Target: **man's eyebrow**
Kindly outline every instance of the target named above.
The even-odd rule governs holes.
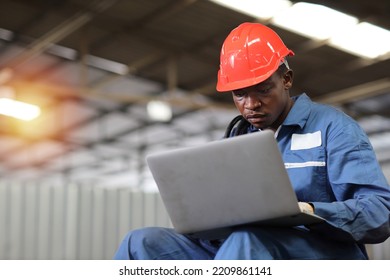
[[[244,88],[233,90],[232,89],[232,93],[240,93],[244,91],[244,92],[248,90],[249,88],[253,88],[267,86],[274,84],[274,83],[271,78],[271,77],[266,80],[254,85]]]
[[[274,82],[270,79],[268,79],[264,81],[255,85],[255,87],[264,86],[272,85]]]
[[[235,90],[232,90],[232,92],[231,90],[232,94],[236,95],[237,94],[244,94],[246,92],[245,89],[239,89]]]

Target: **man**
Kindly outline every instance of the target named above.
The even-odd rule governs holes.
[[[236,106],[241,115],[230,124],[226,134],[226,138],[267,129],[273,130],[302,210],[317,214],[325,219],[326,223],[305,227],[283,228],[261,227],[242,227],[223,240],[202,240],[179,234],[172,229],[158,228],[147,228],[132,231],[126,236],[115,255],[115,259],[367,259],[364,243],[381,243],[390,236],[390,188],[383,175],[367,136],[354,120],[332,107],[313,103],[306,94],[290,98],[289,91],[293,83],[293,73],[288,65],[285,57],[295,55],[284,44],[277,34],[268,27],[255,23],[243,23],[230,33],[223,44],[217,88],[218,91],[231,91]]]

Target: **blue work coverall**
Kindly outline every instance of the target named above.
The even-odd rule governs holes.
[[[115,259],[367,259],[364,243],[381,243],[390,236],[390,188],[383,174],[367,136],[357,123],[342,112],[332,107],[312,102],[306,93],[293,98],[295,102],[287,117],[277,132],[276,137],[285,165],[299,201],[312,203],[315,213],[325,219],[326,223],[305,227],[283,228],[261,227],[241,227],[223,240],[202,240],[179,234],[172,229],[153,227],[140,229],[129,232],[115,254]],[[257,128],[249,127],[247,133],[258,132]]]

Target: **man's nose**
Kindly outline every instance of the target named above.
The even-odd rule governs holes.
[[[245,104],[245,108],[249,110],[255,110],[259,108],[262,104],[259,98],[253,94],[248,94]]]

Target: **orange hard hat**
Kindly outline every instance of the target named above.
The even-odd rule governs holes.
[[[294,56],[293,52],[287,48],[277,33],[268,27],[258,23],[243,23],[232,30],[225,40],[222,47],[220,57],[220,67],[218,74],[217,91],[223,92],[243,88],[257,84],[269,78],[278,68],[280,64],[284,61],[285,57],[289,55]]]

